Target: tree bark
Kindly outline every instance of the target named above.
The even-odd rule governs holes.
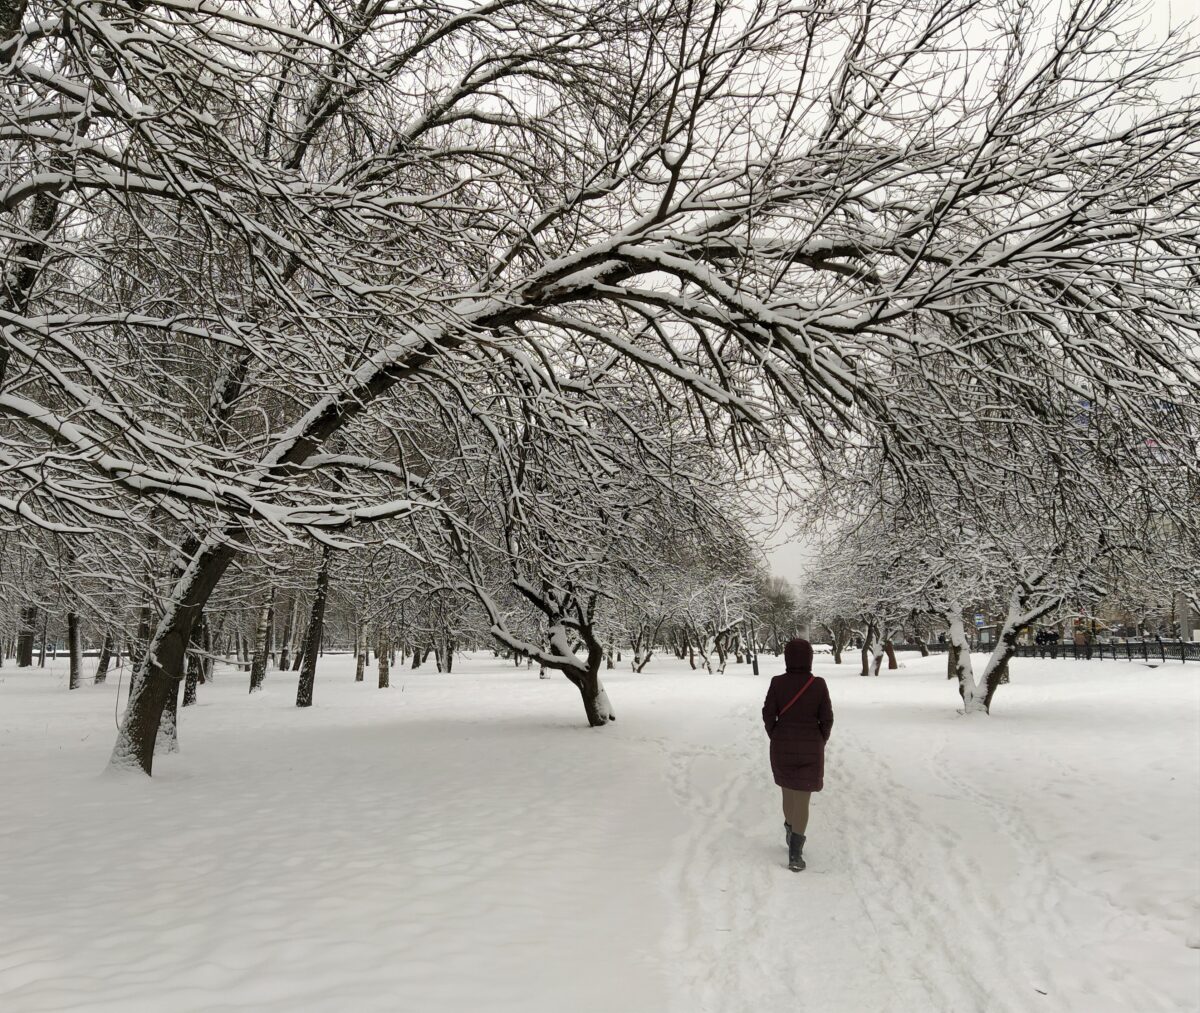
[[[199,623],[201,644],[203,649],[203,657],[200,675],[200,682],[207,684],[213,682],[213,670],[215,663],[215,653],[214,646],[220,631],[219,626],[224,622],[223,618],[218,625],[217,635],[215,635],[205,614],[202,614]]]
[[[378,689],[389,688],[390,684],[390,674],[389,665],[390,651],[386,634],[379,632],[376,647],[378,678]],[[416,649],[414,653],[414,669],[419,664],[420,650]]]
[[[580,693],[589,727],[600,727],[617,719],[599,676],[604,651],[598,644],[589,645],[586,662],[580,666],[562,670],[568,679],[577,687]]]
[[[365,624],[360,623],[356,635],[356,665],[355,682],[364,682],[365,676],[365,669],[367,658],[367,652],[366,648],[367,636]]]
[[[299,671],[304,661],[304,653],[307,642],[308,633],[306,629],[302,635],[298,638],[300,643],[299,649],[296,650],[292,662],[292,671]]]
[[[106,682],[108,668],[112,659],[113,647],[113,637],[111,629],[106,629],[104,635],[98,659],[97,667],[94,677],[94,684],[98,685]]]
[[[203,669],[203,661],[199,653],[193,650],[188,653],[186,660],[186,674],[184,684],[184,692],[182,706],[186,707],[195,705],[197,701],[197,689]]]
[[[159,754],[169,754],[179,752],[178,736],[178,708],[180,680],[173,679],[169,688],[156,739],[155,752]]]
[[[316,587],[304,648],[304,658],[297,690],[296,707],[311,707],[315,680],[315,670],[319,654],[323,628],[323,622],[328,592],[331,549],[327,545],[323,548],[321,565],[318,571]]]
[[[159,723],[169,696],[177,691],[192,630],[213,590],[223,575],[237,550],[224,531],[209,538],[196,550],[186,571],[180,576],[147,651],[137,665],[125,714],[109,765],[115,769],[139,769],[148,775],[152,773],[154,749]]]
[[[80,623],[78,613],[70,610],[67,614],[67,633],[69,657],[69,690],[78,689],[82,682],[82,647]]]
[[[22,608],[20,614],[20,625],[17,636],[16,655],[16,667],[33,667],[33,652],[36,635],[38,614],[39,610],[36,605],[30,605]]]
[[[298,604],[298,596],[293,593],[285,614],[284,625],[280,641],[280,648],[278,670],[288,672],[291,652],[291,644],[295,622],[295,615]]]
[[[258,621],[256,626],[253,658],[251,666],[248,692],[252,693],[261,691],[269,658],[269,635],[274,616],[274,602],[275,590],[271,588],[259,611]]]

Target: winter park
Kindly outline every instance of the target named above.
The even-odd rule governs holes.
[[[1200,1001],[1200,6],[1178,0],[0,0],[0,1012],[555,1013],[1196,1013]]]

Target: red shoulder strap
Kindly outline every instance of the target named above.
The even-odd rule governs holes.
[[[809,679],[793,698],[780,710],[777,719],[783,715],[804,693],[810,687],[814,680],[815,676],[810,675]]]

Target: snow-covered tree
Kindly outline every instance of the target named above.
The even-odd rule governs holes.
[[[795,453],[819,473],[865,437],[912,480],[953,466],[952,412],[929,402],[927,389],[971,384],[1015,427],[1037,419],[1042,396],[1075,394],[1122,416],[1126,442],[1174,450],[1171,410],[1191,411],[1196,387],[1197,101],[1157,91],[1190,57],[1184,37],[1145,47],[1136,40],[1134,2],[1078,0],[1058,14],[1020,0],[923,0],[864,9],[859,1],[580,5],[549,0],[425,6],[399,19],[390,3],[196,7],[15,0],[0,19],[5,186],[0,195],[5,247],[0,321],[0,510],[68,537],[115,522],[151,534],[165,518],[182,533],[162,578],[168,588],[113,758],[148,770],[159,717],[205,605],[235,556],[280,539],[352,542],[365,524],[445,509],[423,471],[382,452],[381,421],[399,400],[435,399],[430,377],[452,385],[506,362],[550,395],[564,381],[584,395],[616,360],[659,383],[664,400],[711,423],[736,456]]]

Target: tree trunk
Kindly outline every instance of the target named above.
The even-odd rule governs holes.
[[[635,653],[633,664],[633,671],[636,673],[641,673],[653,657],[653,649],[649,648],[643,654],[640,648]]]
[[[883,642],[883,648],[888,659],[888,670],[898,670],[898,664],[892,640],[889,638]],[[878,674],[878,668],[875,673]]]
[[[331,549],[325,545],[322,555],[304,648],[303,663],[297,690],[296,707],[311,707],[315,680],[315,670],[319,653],[323,630],[323,622],[328,592]]]
[[[273,587],[260,608],[255,634],[253,658],[251,666],[248,692],[253,693],[262,689],[268,662],[270,629],[274,618],[274,600],[275,592]]]
[[[304,661],[305,651],[305,646],[308,641],[308,632],[307,628],[299,638],[299,647],[295,651],[291,666],[293,671],[299,671]]]
[[[182,706],[186,707],[195,705],[197,701],[197,688],[203,664],[201,657],[195,652],[189,652],[186,661],[186,673],[184,685],[184,692]]]
[[[106,629],[104,635],[98,659],[97,667],[94,677],[94,684],[98,685],[106,682],[108,668],[112,659],[113,646],[113,636],[110,629]]]
[[[365,668],[367,660],[367,634],[365,624],[360,623],[356,633],[356,644],[357,648],[355,682],[364,682],[365,672]]]
[[[44,612],[42,616],[43,620],[38,664],[41,669],[45,667],[47,643],[48,619],[48,613]]]
[[[204,661],[202,653],[205,637],[207,633],[207,625],[202,615],[199,622],[194,624],[190,641],[190,648],[186,656],[186,672],[182,705],[186,707],[195,705],[197,701],[197,687],[199,682],[203,680],[204,672]]]
[[[378,636],[376,649],[378,677],[378,688],[390,688],[390,672],[389,665],[390,651],[386,636],[381,632]],[[414,669],[419,664],[420,650],[416,649],[414,653]]]
[[[594,649],[589,649],[587,660],[584,664],[564,671],[567,677],[579,689],[589,727],[600,727],[617,719],[599,676],[603,653],[602,649],[597,644]]]
[[[113,769],[139,769],[148,775],[152,773],[154,749],[159,723],[169,696],[177,690],[192,629],[211,593],[224,574],[237,549],[223,530],[205,541],[195,552],[186,571],[180,576],[148,650],[139,663],[131,685],[130,697],[110,762]]]
[[[295,616],[298,605],[298,595],[292,594],[285,616],[283,629],[280,641],[280,648],[278,670],[287,672],[289,668],[291,645],[295,620]]]
[[[202,614],[199,622],[200,634],[200,640],[203,650],[202,664],[199,676],[201,682],[207,684],[213,682],[213,670],[215,663],[215,652],[214,647],[220,631],[219,627],[224,620],[219,620],[217,633],[215,636],[206,614]]]
[[[22,607],[20,614],[20,624],[17,637],[16,654],[16,667],[33,667],[33,652],[36,635],[37,622],[39,609],[36,605]]]
[[[884,638],[881,632],[874,642],[871,660],[871,674],[876,677],[879,676],[885,654],[885,646],[887,642]]]
[[[969,645],[963,624],[960,609],[957,615],[953,609],[948,617],[949,632],[948,636],[950,657],[954,675],[958,682],[958,690],[963,703],[963,714],[988,713],[988,703],[980,693],[974,676]]]
[[[82,645],[80,624],[78,613],[70,610],[67,614],[67,633],[69,657],[69,690],[78,689],[82,681]]]
[[[178,707],[180,680],[173,679],[169,688],[161,720],[156,738],[155,753],[160,754],[169,754],[179,752],[178,736]]]
[[[139,611],[138,625],[129,652],[130,658],[133,663],[135,670],[140,667],[145,656],[149,640],[151,636],[153,612],[150,604],[144,604]]]

